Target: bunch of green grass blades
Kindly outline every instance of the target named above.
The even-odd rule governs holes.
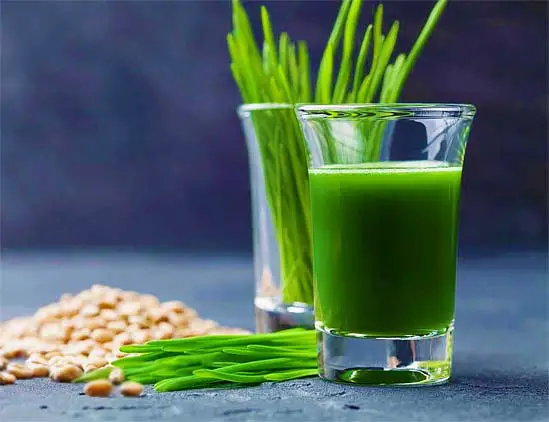
[[[400,53],[391,62],[399,30],[399,21],[393,22],[386,34],[383,30],[383,7],[380,3],[375,10],[373,24],[368,25],[363,33],[357,55],[354,48],[357,41],[357,28],[363,0],[343,0],[323,54],[313,92],[307,43],[303,41],[294,43],[284,31],[276,41],[267,9],[261,7],[261,18],[264,40],[261,49],[256,43],[247,14],[239,0],[233,0],[233,31],[226,37],[231,58],[231,71],[245,103],[279,103],[293,105],[300,103],[336,104],[345,103],[396,103],[406,80],[446,5],[446,0],[437,1],[418,37],[408,54]],[[250,113],[261,157],[267,200],[270,208],[279,248],[282,284],[282,298],[285,303],[299,302],[313,305],[313,295],[310,214],[307,166],[308,155],[299,125],[292,109],[265,108]],[[374,125],[365,136],[365,160],[375,160],[379,154],[383,125]]]
[[[297,328],[267,334],[211,335],[191,338],[151,341],[143,345],[130,345],[121,347],[121,351],[137,355],[115,360],[112,365],[121,369],[127,379],[145,384],[155,384],[154,389],[159,392],[175,391],[198,388],[216,388],[239,387],[259,384],[266,381],[277,382],[317,375],[315,331]],[[108,378],[113,367],[106,367],[89,373],[79,378],[75,382],[86,382],[97,379]]]

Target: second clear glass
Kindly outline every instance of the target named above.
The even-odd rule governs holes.
[[[319,372],[323,378],[340,382],[380,385],[425,385],[445,382],[450,377],[452,356],[457,248],[458,208],[462,166],[466,144],[475,112],[474,106],[439,104],[368,104],[326,106],[310,105],[298,106],[297,111],[310,153],[309,174],[312,221],[315,325],[319,333]]]
[[[307,165],[307,151],[293,105],[278,103],[248,104],[239,107],[238,112],[244,131],[249,157],[253,224],[254,270],[256,281],[255,303],[257,332],[269,332],[296,327],[313,328],[313,292],[309,192]]]

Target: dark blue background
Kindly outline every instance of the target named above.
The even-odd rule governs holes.
[[[247,156],[242,134],[234,110],[240,99],[229,72],[225,36],[230,29],[230,3],[209,1],[155,2],[151,1],[69,2],[2,1],[1,222],[3,249],[90,247],[173,249],[189,251],[226,250],[250,252],[251,242]],[[463,251],[543,247],[547,241],[547,2],[469,2],[453,1],[449,5],[405,89],[402,101],[467,102],[479,106],[466,159],[462,208],[461,245]],[[337,2],[267,2],[276,30],[287,30],[292,37],[308,40],[316,64],[338,8]],[[409,49],[430,9],[432,2],[385,2],[387,17],[401,19],[400,49]],[[257,20],[260,2],[247,3],[248,12]],[[364,13],[369,22],[372,4],[365,4]]]

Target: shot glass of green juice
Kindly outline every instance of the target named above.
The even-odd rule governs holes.
[[[457,104],[361,104],[357,105],[300,105],[296,109],[309,151],[309,176],[312,222],[315,326],[318,332],[319,368],[321,377],[338,382],[375,385],[425,385],[445,383],[451,374],[454,323],[459,200],[463,158],[475,111],[474,106]]]

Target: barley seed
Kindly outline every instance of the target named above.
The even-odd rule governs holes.
[[[75,365],[64,365],[66,366],[56,367],[50,368],[50,377],[54,380],[60,382],[71,382],[80,377],[83,373],[82,369]]]
[[[123,383],[120,387],[120,391],[123,396],[130,397],[137,397],[141,395],[144,389],[143,385],[139,383],[131,381],[128,381]]]
[[[13,384],[16,382],[16,377],[13,375],[7,372],[0,372],[0,385],[4,385]]]
[[[111,394],[113,387],[110,381],[102,379],[96,380],[89,382],[85,385],[83,390],[85,394],[91,397],[107,397]]]

